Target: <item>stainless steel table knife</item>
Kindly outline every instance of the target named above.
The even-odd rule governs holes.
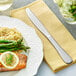
[[[54,39],[46,29],[44,26],[35,15],[29,8],[26,8],[26,12],[28,16],[30,19],[34,24],[45,36],[46,38],[47,36],[47,38],[52,44],[55,48],[61,57],[63,61],[67,64],[68,64],[72,63],[73,60],[72,59],[64,50],[64,49],[60,47],[60,46]]]

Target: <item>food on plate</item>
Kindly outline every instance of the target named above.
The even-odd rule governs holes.
[[[25,52],[29,49],[31,48],[28,46],[27,47],[24,41],[24,39],[19,31],[15,28],[1,27],[0,28],[0,71],[14,71],[22,69],[26,67],[27,57],[26,55],[22,54],[21,55],[19,51],[22,51],[20,52],[25,51]]]
[[[16,67],[17,66],[19,62],[19,58],[18,57],[15,53],[11,52],[5,52],[1,54],[0,57],[0,61],[3,66],[8,69],[12,69]]]
[[[18,32],[16,28],[12,28],[2,27],[0,29],[0,53],[2,53],[8,51],[13,51],[24,50],[25,51],[31,47],[29,47],[24,45],[23,38],[20,32]]]
[[[56,1],[58,4],[60,8],[60,10],[63,15],[66,19],[67,20],[71,22],[76,21],[76,0],[56,0]]]
[[[22,38],[22,36],[20,32],[15,28],[2,27],[0,27],[0,39],[7,40],[16,40],[16,41]]]
[[[0,72],[9,71],[16,71],[22,69],[26,67],[27,57],[26,55],[22,54],[16,53],[17,57],[18,55],[19,61],[16,67],[12,68],[9,68],[5,67],[0,61]],[[1,52],[1,54],[2,54],[2,53]]]

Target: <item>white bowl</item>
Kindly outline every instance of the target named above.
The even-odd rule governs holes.
[[[65,15],[62,15],[61,11],[60,13],[66,22],[67,23],[71,25],[76,25],[76,21],[70,21],[70,18],[66,19],[64,16]],[[55,4],[59,5],[57,4],[56,0],[53,0]],[[60,6],[58,6],[58,7],[59,7]],[[59,9],[59,11],[60,11],[60,10]]]

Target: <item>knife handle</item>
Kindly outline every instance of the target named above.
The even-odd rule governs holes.
[[[48,39],[53,45],[63,60],[64,62],[68,64],[72,63],[72,58],[65,52],[63,48],[62,49],[56,41],[55,41],[51,35],[48,35],[47,37]]]

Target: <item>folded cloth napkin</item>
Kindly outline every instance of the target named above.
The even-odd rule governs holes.
[[[73,63],[75,63],[76,59],[76,42],[72,36],[64,26],[58,19],[55,15],[42,0],[38,0],[24,7],[14,10],[11,12],[11,16],[19,19],[23,21],[30,26],[34,28],[35,28],[36,31],[38,35],[39,35],[43,42],[44,46],[44,59],[54,72],[57,72],[62,69],[70,65],[72,64],[70,64],[65,64],[59,55],[56,50],[52,45],[47,39],[34,25],[30,20],[27,15],[25,11],[25,10],[27,7],[31,9],[34,13],[44,25],[50,33],[61,46],[72,58],[73,59]]]

